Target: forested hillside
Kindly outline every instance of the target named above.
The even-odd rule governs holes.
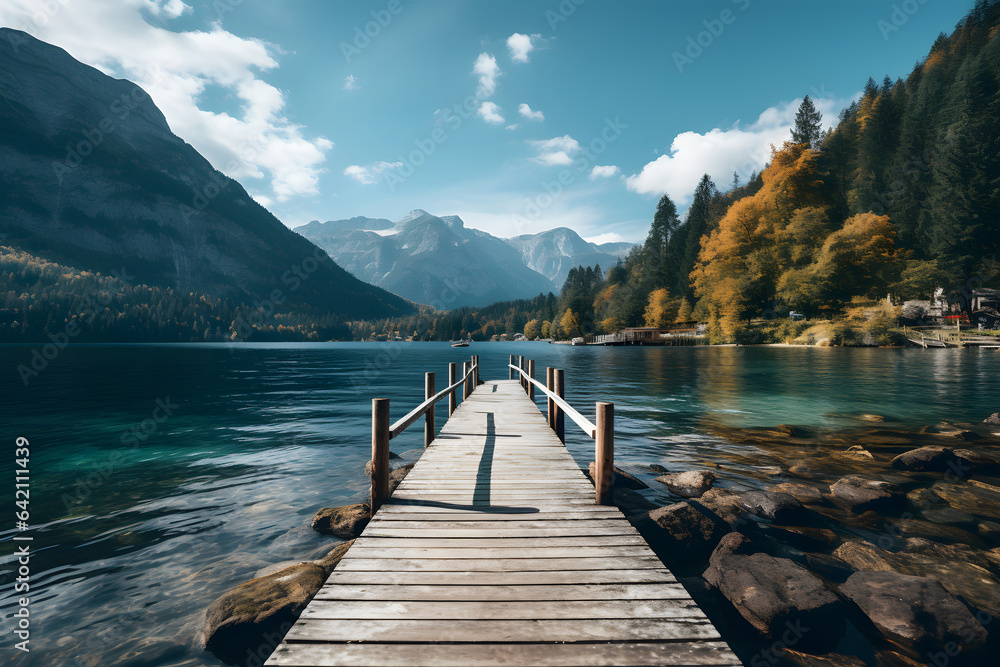
[[[513,333],[537,319],[540,333],[564,338],[582,332],[611,332],[623,326],[658,326],[695,319],[708,322],[714,341],[741,341],[752,319],[782,317],[794,310],[811,316],[838,317],[855,304],[882,299],[927,299],[936,287],[944,287],[950,301],[964,307],[972,288],[997,285],[1000,216],[1000,2],[980,0],[949,36],[942,33],[906,79],[867,80],[861,99],[842,111],[835,129],[822,135],[817,112],[806,97],[788,142],[774,150],[770,164],[746,184],[721,194],[708,176],[702,178],[683,222],[668,195],[660,198],[646,242],[605,274],[581,267],[572,273],[560,295],[458,312],[438,322],[449,336]],[[414,318],[399,327],[412,333]]]

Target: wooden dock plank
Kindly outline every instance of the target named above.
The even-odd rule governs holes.
[[[266,664],[285,667],[332,667],[336,665],[459,665],[472,667],[490,665],[740,665],[712,624],[617,508],[595,505],[594,487],[516,381],[494,381],[480,387],[462,403],[339,564]]]

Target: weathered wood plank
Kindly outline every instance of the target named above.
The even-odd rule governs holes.
[[[564,547],[560,546],[464,548],[458,547],[436,548],[415,548],[398,541],[398,546],[389,545],[382,547],[356,545],[351,548],[349,556],[344,558],[371,559],[387,558],[392,559],[467,559],[471,560],[554,559],[631,557],[656,557],[648,546],[618,546]]]
[[[568,537],[550,536],[528,537],[507,536],[502,533],[486,538],[411,538],[404,540],[391,539],[368,535],[366,530],[366,534],[355,541],[352,549],[374,548],[396,548],[403,545],[408,548],[483,548],[490,549],[495,547],[508,548],[541,547],[598,547],[621,546],[647,546],[644,540],[639,534],[628,534],[598,537]]]
[[[348,584],[421,585],[494,585],[498,586],[541,585],[561,588],[568,584],[671,583],[677,581],[672,574],[664,568],[566,571],[448,572],[420,571],[350,571],[337,568],[328,580],[327,585]]]
[[[418,620],[522,620],[577,619],[581,620],[642,618],[647,619],[703,619],[704,614],[691,599],[654,600],[553,601],[545,600],[523,601],[455,601],[451,600],[417,601],[353,601],[316,599],[303,611],[301,618],[307,620],[323,619]]]
[[[522,667],[529,665],[540,667],[698,666],[715,667],[738,666],[742,664],[730,651],[724,642],[703,641],[670,643],[539,644],[315,644],[283,644],[265,664],[275,667],[409,667],[476,667],[499,666]]]
[[[379,585],[367,584],[357,585],[328,583],[315,595],[317,600],[452,601],[551,601],[555,600],[578,601],[609,600],[672,600],[689,598],[687,591],[678,583],[652,584],[578,584],[556,585],[423,585],[413,584]]]
[[[349,570],[388,571],[427,570],[436,571],[508,571],[531,570],[586,570],[622,567],[629,569],[658,568],[664,567],[658,558],[627,557],[591,558],[532,558],[497,560],[499,559],[449,559],[445,558],[433,559],[373,558],[345,558],[338,564],[338,569]]]

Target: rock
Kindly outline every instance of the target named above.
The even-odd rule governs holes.
[[[962,430],[957,433],[953,434],[953,437],[969,442],[975,441],[981,439],[980,435],[972,431],[966,430]]]
[[[632,475],[615,466],[613,468],[613,484],[615,488],[624,488],[636,490],[649,489],[648,485]],[[588,478],[593,482],[596,466],[595,462],[590,462],[588,474]]]
[[[799,431],[793,426],[785,424],[779,424],[772,429],[769,429],[770,432],[775,433],[781,436],[792,437],[799,435]]]
[[[411,463],[392,470],[389,475],[389,487],[388,492],[390,495],[394,492],[396,488],[414,466],[416,463]]]
[[[949,448],[933,446],[924,446],[903,453],[895,457],[891,463],[893,468],[901,470],[931,472],[956,472],[956,458]]]
[[[893,554],[869,543],[853,540],[849,540],[834,550],[833,555],[845,562],[857,571],[895,571],[895,560]]]
[[[321,559],[315,562],[323,568],[327,575],[334,570],[339,563],[346,554],[354,542],[354,539],[338,545],[332,549]]]
[[[835,452],[836,457],[837,456],[861,460],[874,460],[875,457],[872,455],[870,451],[859,445],[853,445],[843,452]]]
[[[705,558],[729,529],[724,525],[703,513],[687,502],[681,502],[653,510],[648,513],[648,518],[661,529],[659,535],[681,560],[699,560]]]
[[[930,489],[926,488],[920,488],[911,491],[906,494],[907,499],[914,505],[921,508],[926,508],[939,507],[946,504],[944,500]]]
[[[772,652],[774,655],[784,660],[786,665],[800,667],[866,667],[866,663],[860,658],[833,653],[821,655],[814,655],[800,652],[785,648],[780,648]]]
[[[994,413],[990,415],[990,416],[983,420],[983,423],[994,425],[1000,425],[1000,413]]]
[[[685,471],[687,472],[668,474],[657,477],[655,481],[665,484],[672,493],[687,498],[699,497],[711,487],[716,478],[714,473],[706,471]]]
[[[946,506],[941,507],[926,509],[921,512],[922,517],[926,520],[934,523],[967,529],[975,528],[978,522],[975,516],[959,510]]]
[[[737,530],[751,521],[743,509],[740,500],[740,494],[730,490],[713,488],[704,493],[701,497],[691,503],[699,508],[702,512],[707,514],[712,518],[725,524],[731,530]]]
[[[849,508],[852,512],[859,513],[867,510],[880,511],[890,511],[905,505],[905,498],[902,488],[894,484],[879,480],[870,480],[855,476],[849,476],[843,478],[830,487],[836,504]]]
[[[954,508],[976,515],[1000,520],[1000,493],[984,488],[968,484],[950,484],[939,482],[932,487],[932,491]]]
[[[928,577],[937,581],[950,593],[975,609],[987,612],[993,612],[1000,609],[1000,582],[993,573],[987,569],[971,563],[958,560],[942,560],[937,557],[905,552],[896,554],[897,568],[899,572],[915,576]]]
[[[800,483],[787,482],[768,487],[766,490],[790,495],[802,503],[818,503],[822,502],[822,495],[820,491],[814,487]]]
[[[943,544],[922,538],[907,538],[904,543],[905,552],[929,556],[945,561],[960,561],[970,563],[986,569],[990,569],[996,565],[991,558],[987,556],[988,552],[962,544]]]
[[[952,452],[961,462],[965,462],[974,470],[995,470],[1000,467],[1000,461],[990,455],[966,449],[957,449]]]
[[[841,559],[832,555],[821,553],[803,553],[803,561],[806,567],[811,571],[827,579],[835,581],[842,582],[854,572],[850,565]]]
[[[637,492],[627,488],[614,488],[613,493],[613,503],[627,516],[631,516],[637,514],[644,513],[656,508],[658,506],[651,502]]]
[[[961,645],[963,650],[974,651],[982,648],[987,638],[986,631],[965,606],[933,579],[906,575],[893,572],[857,572],[840,586],[840,593],[857,605],[884,637],[892,643],[903,648],[905,652],[921,657],[941,650],[952,641]]]
[[[771,525],[761,527],[768,536],[802,549],[827,549],[837,542],[837,535],[831,530],[823,528],[815,528]]]
[[[802,516],[805,510],[802,503],[789,494],[769,491],[748,491],[740,494],[740,501],[743,508],[760,517],[770,519],[780,523],[791,522]]]
[[[759,631],[771,638],[779,637],[791,627],[822,629],[820,634],[814,632],[800,638],[813,644],[833,644],[844,630],[844,610],[837,596],[828,589],[820,579],[801,566],[787,559],[773,557],[763,553],[744,555],[734,553],[720,556],[705,572],[704,578],[731,602],[740,614]]]
[[[980,521],[977,526],[978,534],[984,539],[991,542],[1000,542],[1000,523],[989,521]]]
[[[962,529],[915,519],[890,517],[885,519],[887,525],[895,529],[890,531],[903,537],[918,537],[948,543],[962,543],[977,546],[983,546],[982,541],[975,535]]]
[[[660,473],[666,473],[670,471],[667,468],[661,465],[657,464],[651,464],[647,467],[651,472]]]
[[[366,462],[365,469],[365,475],[369,477],[371,476],[372,468],[372,461],[370,460]],[[401,456],[395,453],[390,451],[389,454],[389,458],[390,460],[403,458]]]
[[[896,652],[887,650],[879,650],[875,652],[876,667],[927,667],[926,663],[920,662]]]
[[[709,558],[709,562],[710,566],[717,566],[720,560],[725,556],[734,555],[749,555],[755,551],[752,541],[740,532],[734,531],[723,536]]]
[[[860,413],[857,417],[861,420],[871,422],[886,422],[886,417],[882,415],[870,413]]]
[[[366,503],[329,508],[324,508],[318,511],[312,522],[312,528],[322,534],[333,535],[345,539],[349,539],[359,536],[371,518],[371,506]]]

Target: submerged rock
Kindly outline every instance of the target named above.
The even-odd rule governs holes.
[[[837,536],[832,530],[821,528],[769,525],[771,526],[762,526],[762,530],[769,536],[802,549],[827,549],[837,542]]]
[[[638,514],[647,512],[657,507],[657,505],[651,502],[637,492],[627,488],[614,488],[613,493],[613,502],[627,517]]]
[[[956,458],[951,449],[945,447],[931,446],[925,446],[902,453],[894,458],[891,463],[892,467],[901,470],[931,472],[950,472],[957,473]]]
[[[961,462],[965,462],[974,470],[995,470],[1000,467],[1000,461],[989,455],[976,451],[965,449],[957,449],[952,452]]]
[[[935,484],[931,489],[934,493],[954,508],[973,514],[994,519],[1000,519],[1000,493],[984,488],[970,484],[951,484],[940,482]]]
[[[802,503],[792,496],[784,493],[769,491],[748,491],[740,494],[740,501],[743,508],[758,516],[782,523],[791,522],[801,517],[805,511]]]
[[[700,498],[693,500],[691,504],[695,505],[712,518],[722,522],[731,530],[737,530],[751,521],[742,507],[739,493],[726,489],[713,488],[705,492]]]
[[[704,574],[705,579],[722,593],[745,619],[759,631],[771,638],[779,637],[791,628],[807,628],[795,639],[813,645],[832,645],[843,632],[845,616],[843,608],[837,596],[826,587],[822,580],[791,560],[773,557],[763,553],[747,555],[728,553],[713,558],[714,562]]]
[[[983,420],[983,423],[994,425],[1000,425],[1000,412],[996,413],[990,414],[990,416]]]
[[[664,483],[673,494],[688,498],[694,498],[703,495],[712,485],[716,478],[714,473],[707,471],[685,471],[687,472],[668,474],[657,477],[656,481]]]
[[[831,653],[822,655],[814,655],[800,652],[785,648],[780,648],[772,653],[785,662],[783,664],[799,667],[866,667],[866,663],[857,657]]]
[[[891,572],[857,572],[839,587],[841,594],[857,605],[881,634],[890,642],[903,648],[905,652],[924,658],[930,653],[939,651],[951,643],[960,645],[963,651],[976,651],[983,647],[987,638],[987,632],[963,604],[934,580],[926,577],[918,577]]]
[[[647,466],[651,472],[660,473],[666,473],[670,471],[667,468],[661,465],[657,464],[651,464]]]
[[[929,539],[949,543],[960,543],[978,546],[982,546],[982,541],[975,535],[965,530],[951,526],[939,524],[912,518],[890,518],[885,519],[886,523],[893,528],[892,532],[904,537],[915,537]]]
[[[650,511],[646,517],[660,529],[656,535],[661,543],[665,542],[672,555],[683,561],[699,560],[708,555],[729,529],[686,502],[681,502]]]
[[[322,560],[294,565],[272,574],[243,583],[214,601],[208,608],[202,637],[206,649],[227,664],[237,664],[246,659],[248,650],[255,650],[264,644],[277,645],[347,551],[352,541],[334,547]]]
[[[322,534],[326,534],[348,539],[359,536],[371,519],[371,506],[366,503],[355,504],[331,508],[324,508],[318,511],[312,522],[312,528]]]
[[[856,540],[849,540],[834,550],[833,555],[858,571],[896,571],[896,562],[893,554],[869,543]]]
[[[906,503],[906,498],[901,487],[885,481],[877,480],[871,480],[856,476],[849,476],[843,478],[830,487],[836,503],[856,513],[860,513],[868,510],[881,511],[890,511],[902,507]]]
[[[784,482],[767,488],[766,490],[790,495],[802,503],[822,503],[822,494],[819,489],[802,483]]]

